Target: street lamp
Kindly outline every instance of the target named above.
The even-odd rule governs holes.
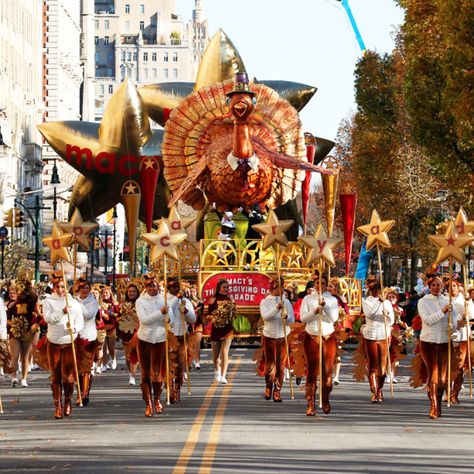
[[[118,216],[117,213],[117,209],[114,205],[112,218],[113,228],[113,249],[112,276],[112,287],[115,292],[116,278],[116,225]]]
[[[53,215],[55,221],[57,218],[57,186],[62,183],[60,183],[59,175],[58,173],[58,169],[56,165],[56,159],[54,159],[54,162],[52,170],[52,174],[50,184],[53,185],[54,192],[53,197]]]

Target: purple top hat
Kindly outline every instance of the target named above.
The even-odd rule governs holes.
[[[235,74],[234,85],[233,90],[227,93],[226,96],[230,96],[236,93],[246,93],[252,95],[256,94],[252,91],[250,89],[248,74],[245,72],[238,72]]]

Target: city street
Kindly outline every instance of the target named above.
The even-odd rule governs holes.
[[[0,384],[5,413],[0,416],[0,472],[40,472],[52,470],[74,472],[142,472],[177,473],[328,472],[421,472],[426,473],[473,472],[474,454],[472,449],[474,401],[467,400],[467,389],[462,394],[462,405],[445,410],[441,419],[432,421],[428,417],[428,399],[423,391],[409,388],[406,361],[395,389],[395,398],[391,399],[387,387],[385,404],[373,405],[368,402],[368,384],[352,382],[349,370],[350,352],[345,353],[341,382],[332,393],[332,414],[306,418],[304,392],[296,386],[295,401],[289,400],[288,385],[284,390],[284,404],[277,404],[263,399],[263,381],[254,374],[253,349],[233,347],[228,386],[212,384],[212,370],[209,362],[210,351],[204,351],[202,371],[192,371],[192,394],[189,398],[183,389],[181,404],[166,407],[163,415],[146,420],[139,386],[129,387],[122,357],[118,370],[104,373],[94,379],[90,406],[81,409],[75,408],[70,419],[54,420],[53,405],[46,372],[32,372],[30,388],[10,388],[5,377],[0,379]]]

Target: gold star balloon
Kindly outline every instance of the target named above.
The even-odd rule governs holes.
[[[70,243],[76,243],[83,249],[87,251],[90,247],[90,233],[99,226],[97,223],[91,222],[84,222],[81,215],[80,211],[76,208],[69,222],[59,223],[60,228],[63,233],[68,234],[73,234],[73,241]]]
[[[54,221],[52,229],[52,235],[43,239],[43,243],[50,248],[50,263],[53,267],[59,259],[71,263],[71,258],[68,251],[68,247],[74,239],[74,235],[71,233],[66,234],[62,232],[61,228],[57,221]]]
[[[105,109],[103,117],[100,123],[76,121],[65,121],[44,123],[38,126],[39,131],[58,155],[81,174],[76,182],[71,198],[71,209],[78,208],[85,220],[92,220],[112,208],[121,201],[121,190],[124,183],[131,180],[141,183],[140,167],[146,169],[147,164],[140,166],[142,162],[149,163],[155,158],[161,157],[161,143],[163,136],[163,130],[151,130],[146,106],[132,81],[126,80],[117,89],[110,99]],[[156,217],[166,215],[170,194],[163,178],[157,181],[157,192],[152,196]],[[145,213],[143,202],[140,206],[140,213],[144,221]]]
[[[154,263],[164,256],[168,256],[174,260],[178,260],[178,254],[176,248],[177,245],[185,240],[187,236],[187,234],[183,232],[179,233],[172,233],[165,219],[161,219],[157,232],[147,233],[142,234],[142,239],[151,246],[150,261]]]
[[[474,241],[474,237],[466,234],[457,234],[455,223],[452,220],[448,225],[444,235],[429,235],[429,239],[438,247],[438,254],[434,263],[438,264],[446,260],[451,259],[455,260],[463,264],[465,256],[462,249],[470,244]]]
[[[181,233],[183,232],[187,234],[186,229],[190,227],[196,219],[193,217],[184,217],[180,215],[177,209],[177,206],[172,206],[168,217],[166,220],[171,233]],[[157,220],[153,222],[159,226],[162,219]]]
[[[266,223],[252,225],[252,228],[261,234],[263,239],[263,249],[265,250],[270,247],[279,244],[286,247],[289,243],[285,233],[292,225],[294,221],[292,220],[279,220],[275,212],[271,210],[268,216]]]
[[[395,220],[381,221],[378,212],[374,209],[369,223],[358,227],[357,230],[367,237],[366,249],[369,250],[376,245],[382,247],[389,248],[391,245],[388,235],[387,235],[395,223]]]
[[[333,253],[333,249],[341,240],[329,237],[328,238],[322,224],[319,224],[314,235],[315,236],[301,236],[297,238],[307,249],[306,263],[309,266],[316,261],[323,262],[332,267],[335,266],[335,262]]]

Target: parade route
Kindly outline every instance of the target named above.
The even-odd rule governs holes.
[[[368,384],[352,382],[347,363],[343,368],[341,382],[332,392],[332,413],[328,416],[320,414],[313,418],[306,417],[304,392],[296,386],[295,401],[289,400],[288,386],[283,390],[284,404],[277,404],[263,399],[263,382],[254,374],[253,349],[233,348],[228,385],[213,383],[209,351],[204,351],[202,371],[192,371],[192,395],[188,397],[183,386],[182,404],[166,407],[163,415],[147,419],[143,416],[144,406],[138,386],[128,387],[122,359],[117,370],[95,377],[90,405],[84,408],[74,408],[71,418],[55,421],[50,390],[45,372],[33,372],[29,389],[9,388],[4,376],[0,383],[5,412],[0,418],[0,472],[43,472],[52,470],[72,472],[249,473],[268,472],[369,473],[380,472],[465,473],[473,471],[474,459],[471,442],[474,431],[471,421],[474,411],[474,402],[467,399],[467,390],[463,392],[460,406],[445,409],[439,421],[428,419],[428,402],[424,391],[410,389],[407,382],[409,370],[404,364],[399,382],[395,387],[395,398],[391,400],[388,389],[384,405],[373,405],[368,402]],[[348,351],[343,359],[349,363]]]

